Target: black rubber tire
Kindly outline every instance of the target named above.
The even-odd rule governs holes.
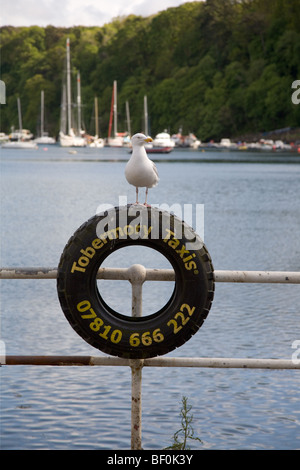
[[[137,205],[131,205],[111,209],[90,219],[79,228],[71,238],[62,253],[58,269],[57,288],[60,304],[67,319],[76,332],[86,341],[96,348],[106,353],[123,358],[147,358],[166,354],[189,340],[198,330],[209,313],[214,294],[214,278],[213,267],[210,256],[202,241],[192,229],[174,215],[156,208]],[[138,318],[123,315],[115,311],[106,304],[98,290],[96,276],[99,268],[103,262],[112,252],[128,245],[143,245],[158,251],[168,259],[175,272],[175,285],[173,293],[165,306],[154,314]],[[115,218],[116,229],[109,232],[102,230],[104,223]],[[182,229],[183,235],[177,238],[178,227]],[[189,242],[197,249],[185,249]],[[140,224],[134,225],[138,213]],[[140,228],[147,223],[147,230]],[[166,220],[170,222],[166,230]],[[195,238],[191,242],[191,235]]]

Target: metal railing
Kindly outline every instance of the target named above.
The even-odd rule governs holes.
[[[215,282],[242,283],[272,283],[295,284],[300,284],[300,272],[263,271],[243,271],[221,270],[214,270]],[[53,267],[7,267],[5,268],[0,268],[0,279],[56,279],[57,275],[57,269]],[[127,268],[99,268],[97,279],[123,280],[130,280],[130,275],[131,267]],[[174,272],[172,269],[146,269],[146,276],[145,280],[158,281],[171,281],[175,279]]]
[[[124,359],[116,357],[80,356],[5,356],[5,365],[32,365],[55,366],[129,366],[131,370],[131,392],[132,396],[131,415],[131,450],[138,450],[142,448],[142,395],[141,391],[143,367],[191,367],[214,368],[271,369],[300,369],[300,364],[292,360],[278,359],[225,358],[211,358],[159,357],[144,359]],[[142,312],[142,286],[145,281],[175,281],[175,275],[173,269],[147,269],[140,265],[134,265],[128,268],[99,268],[97,279],[128,280],[132,286],[132,310],[134,316],[140,316]],[[261,283],[300,284],[300,272],[250,271],[214,271],[215,281],[229,283]],[[0,268],[0,279],[57,279],[57,269],[52,267],[46,268],[26,267]]]

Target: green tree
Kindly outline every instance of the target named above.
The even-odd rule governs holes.
[[[66,39],[70,37],[72,70],[75,74],[79,69],[81,76],[83,112],[87,125],[91,120],[95,96],[98,97],[101,126],[105,135],[108,127],[113,81],[118,81],[118,104],[120,128],[125,126],[125,102],[129,101],[132,131],[139,131],[143,125],[143,96],[147,95],[152,134],[167,128],[174,133],[182,126],[186,133],[193,130],[201,140],[218,139],[225,136],[233,137],[239,134],[299,125],[299,108],[291,103],[291,83],[300,78],[300,13],[299,0],[207,0],[202,2],[190,2],[146,18],[133,15],[116,19],[103,26],[62,28],[33,26],[15,28],[8,26],[1,28],[1,79],[6,83],[7,104],[1,107],[1,131],[8,131],[15,122],[17,96],[21,98],[24,122],[34,130],[39,112],[39,97],[42,86],[45,91],[49,124],[54,133],[58,132],[62,85],[66,52]]]

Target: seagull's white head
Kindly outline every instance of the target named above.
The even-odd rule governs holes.
[[[152,141],[152,138],[145,135],[141,133],[136,133],[138,134],[133,135],[131,139],[132,145],[133,146],[141,146],[146,145],[144,144]]]

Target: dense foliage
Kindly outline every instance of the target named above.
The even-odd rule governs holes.
[[[118,131],[126,130],[125,102],[129,102],[132,133],[143,130],[143,97],[147,94],[151,135],[166,129],[176,133],[181,126],[184,133],[193,132],[202,140],[215,139],[300,125],[300,107],[292,103],[292,82],[300,78],[300,15],[299,0],[208,0],[199,2],[188,3],[147,18],[133,16],[118,18],[102,27],[86,27],[58,28],[51,26],[14,27],[6,26],[1,29],[1,79],[6,83],[7,104],[1,106],[1,131],[9,132],[11,124],[18,127],[17,108],[17,96],[21,97],[23,126],[35,132],[39,115],[41,90],[45,91],[46,120],[49,133],[56,134],[59,128],[62,82],[64,67],[66,39],[70,37],[72,65],[75,86],[77,69],[81,73],[83,114],[87,131],[94,133],[93,115],[94,97],[98,97],[101,136],[107,136],[113,81],[118,80]]]

